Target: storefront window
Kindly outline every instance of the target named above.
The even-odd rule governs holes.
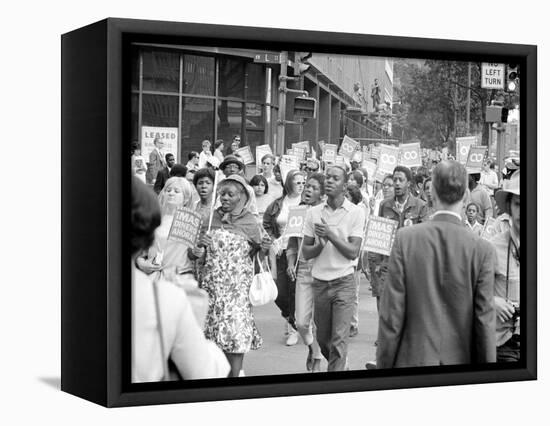
[[[218,101],[217,116],[217,135],[218,139],[223,139],[224,141],[228,141],[232,140],[235,134],[241,134],[242,130],[243,102],[236,102],[220,100]]]
[[[263,69],[262,65],[250,63],[246,65],[246,98],[248,101],[265,102],[264,94],[265,84],[265,78]]]
[[[132,94],[131,97],[131,141],[139,141],[139,125],[138,121],[139,111],[139,94]]]
[[[199,152],[202,150],[201,144],[204,139],[208,139],[212,141],[214,132],[213,126],[214,120],[214,100],[187,98],[182,99],[182,107],[183,111],[182,118],[181,144],[182,158],[186,159],[189,152],[193,150]]]
[[[212,96],[215,95],[215,58],[192,55],[184,55],[184,60],[183,67],[184,71],[183,78],[183,93],[187,94],[204,95]]]
[[[179,90],[179,54],[162,51],[143,51],[143,90],[150,91],[172,92],[177,93]]]
[[[132,50],[131,59],[131,90],[139,90],[139,64],[140,58],[139,51],[135,46]]]
[[[262,105],[260,104],[246,103],[246,118],[245,122],[246,128],[262,129],[264,125],[263,126],[264,121],[263,116],[264,114]]]
[[[142,119],[142,126],[169,127],[178,127],[178,96],[156,95],[151,95],[143,94]]]
[[[219,63],[219,96],[223,97],[244,98],[244,62],[239,60],[235,60],[227,58],[220,58]]]

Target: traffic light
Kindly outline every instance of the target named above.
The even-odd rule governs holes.
[[[316,118],[316,99],[314,98],[303,96],[298,96],[294,98],[294,117],[297,118],[307,119],[308,118]]]
[[[507,123],[508,121],[508,112],[509,112],[508,108],[504,107],[502,107],[501,114],[501,123]]]
[[[518,65],[516,64],[509,64],[507,67],[507,73],[506,88],[508,92],[515,92],[517,88],[518,84],[519,74]]]
[[[312,55],[312,53],[308,53],[304,55],[304,52],[295,52],[294,67],[294,75],[295,77],[299,77],[307,72],[311,65],[307,63],[307,61]]]

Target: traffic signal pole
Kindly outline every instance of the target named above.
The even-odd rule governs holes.
[[[279,87],[279,104],[277,126],[277,134],[276,155],[284,155],[285,128],[286,108],[287,71],[288,55],[288,51],[282,51],[280,55],[280,64]]]

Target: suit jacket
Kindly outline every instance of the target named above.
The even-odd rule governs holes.
[[[160,193],[169,177],[170,172],[168,168],[169,167],[165,167],[160,170],[156,176],[155,182],[154,185],[154,191],[158,194]]]
[[[377,355],[377,368],[385,368],[496,362],[494,294],[494,251],[491,245],[465,228],[459,219],[449,214],[439,214],[430,221],[411,227],[405,227],[398,231],[390,257],[389,271],[385,288],[381,297]]]
[[[161,169],[167,165],[163,156],[163,155],[158,152],[156,148],[149,154],[149,158],[148,169],[146,175],[148,183],[152,183]]]

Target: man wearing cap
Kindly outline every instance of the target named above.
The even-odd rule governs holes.
[[[513,174],[509,180],[504,180],[502,189],[496,192],[495,200],[500,210],[508,214],[511,218],[511,228],[496,235],[490,240],[496,251],[495,284],[495,293],[494,298],[496,314],[496,334],[497,362],[508,362],[519,361],[520,353],[520,332],[519,328],[520,312],[520,207],[519,170]]]
[[[219,168],[221,170],[225,177],[236,174],[244,178],[244,170],[245,166],[238,156],[229,154],[225,157]],[[245,187],[247,190],[251,201],[249,209],[252,214],[258,217],[258,212],[254,190],[250,185],[246,184]],[[220,206],[218,200],[216,207]]]
[[[430,221],[398,231],[391,252],[386,285],[381,297],[378,337],[377,368],[386,368],[487,363],[496,361],[494,293],[494,251],[490,243],[468,231],[462,223],[461,212],[467,186],[467,173],[465,167],[456,161],[443,161],[436,166],[433,173],[432,195],[436,211]]]

